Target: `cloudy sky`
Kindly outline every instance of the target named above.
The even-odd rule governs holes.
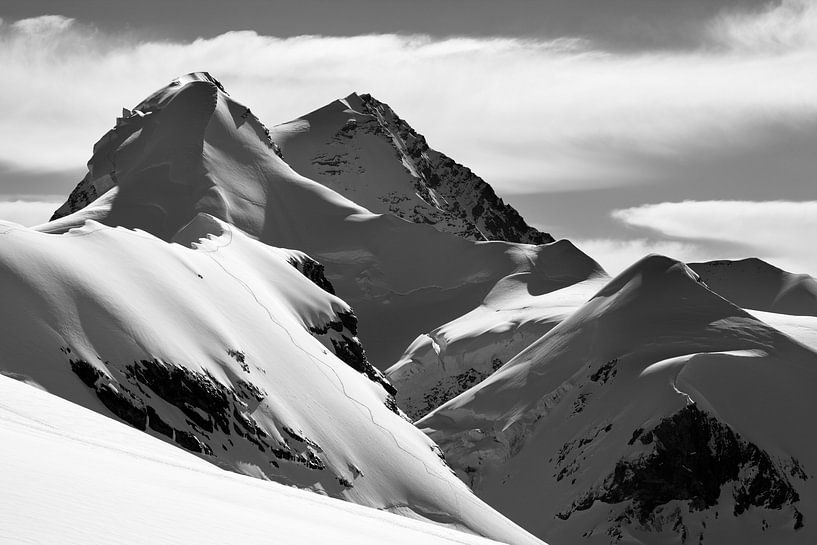
[[[568,237],[614,272],[651,250],[689,261],[757,255],[794,272],[817,272],[817,0],[750,1],[704,0],[423,1],[355,0],[137,2],[3,0],[0,9],[0,217],[31,224],[43,221],[83,175],[94,142],[112,125],[122,106],[131,107],[179,74],[205,69],[220,79],[235,98],[251,106],[268,126],[287,121],[353,91],[366,92],[389,104],[435,147],[475,170],[532,223],[558,237]]]

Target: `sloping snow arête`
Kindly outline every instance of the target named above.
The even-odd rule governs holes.
[[[277,249],[250,238],[235,227],[200,213],[168,243],[146,232],[88,222],[59,236],[0,222],[0,325],[7,334],[0,337],[0,368],[2,372],[101,413],[112,416],[227,469],[311,489],[365,505],[433,521],[510,542],[533,542],[530,536],[473,496],[440,459],[437,447],[398,413],[383,377],[354,356],[358,349],[353,314],[344,302],[329,292],[315,264],[300,252]]]
[[[417,424],[439,443],[450,463],[481,497],[540,537],[556,542],[717,543],[812,543],[817,535],[817,436],[812,429],[817,403],[812,393],[817,387],[817,354],[708,290],[689,267],[667,258],[652,256],[641,261],[608,283],[591,300],[489,378],[440,407]]]

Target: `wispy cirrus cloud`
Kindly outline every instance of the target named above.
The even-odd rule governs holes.
[[[369,92],[389,103],[436,146],[466,164],[506,193],[636,184],[649,174],[638,156],[693,156],[697,152],[759,144],[765,137],[764,127],[807,126],[817,129],[817,52],[814,1],[788,1],[760,12],[724,14],[708,25],[709,37],[695,50],[651,52],[613,53],[577,39],[467,38],[434,39],[424,36],[372,35],[345,37],[305,36],[283,39],[244,30],[189,42],[150,41],[135,34],[120,37],[64,17],[50,16],[0,24],[0,70],[5,78],[0,90],[0,163],[27,170],[73,169],[87,161],[93,143],[110,127],[121,106],[130,107],[178,74],[206,69],[222,80],[235,97],[251,106],[267,124],[286,121],[353,91]]]
[[[796,273],[805,272],[817,276],[817,253],[813,249],[817,234],[817,201],[770,201],[762,202],[740,201],[687,201],[650,204],[614,211],[613,217],[631,226],[656,232],[666,237],[673,237],[704,248],[711,242],[730,244],[738,248],[745,254],[739,257],[757,256]]]

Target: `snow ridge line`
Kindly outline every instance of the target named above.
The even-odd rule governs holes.
[[[317,363],[322,367],[328,368],[335,377],[341,393],[351,401],[362,408],[368,413],[370,421],[389,436],[397,447],[422,465],[427,474],[443,482],[452,491],[458,513],[462,519],[462,511],[460,505],[460,499],[452,483],[442,478],[438,473],[430,471],[429,467],[424,461],[402,446],[395,435],[387,428],[376,421],[370,408],[364,403],[349,395],[342,380],[333,368],[317,358],[295,341],[291,334],[281,323],[276,320],[271,312],[260,300],[249,285],[230,271],[210,254],[215,254],[222,248],[229,246],[233,239],[232,228],[228,225],[226,230],[231,235],[224,244],[218,245],[212,250],[201,248],[224,272],[236,280],[251,296],[265,312],[273,323],[285,332],[293,344],[311,360]],[[502,522],[507,526],[513,528],[513,524],[502,515]],[[473,505],[479,506],[479,504],[468,498]],[[321,371],[326,377],[330,377]]]

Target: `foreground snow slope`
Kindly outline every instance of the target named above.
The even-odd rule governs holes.
[[[817,537],[817,437],[812,422],[817,410],[817,354],[770,327],[708,290],[688,267],[667,258],[652,256],[641,261],[608,283],[591,300],[483,382],[450,401],[416,424],[437,440],[453,467],[484,499],[539,536],[555,542],[621,543],[813,543]]]
[[[0,484],[0,543],[17,544],[83,545],[90,543],[154,545],[248,543],[280,543],[309,545],[320,543],[367,545],[432,543],[437,544],[487,544],[485,539],[283,486],[227,472],[156,439],[76,405],[0,375]]]
[[[422,225],[411,223],[388,214],[376,215],[318,183],[297,174],[279,155],[266,130],[249,109],[228,96],[217,81],[204,72],[181,77],[137,106],[95,145],[87,176],[55,215],[55,221],[39,228],[47,232],[61,232],[76,222],[71,215],[117,186],[117,193],[108,200],[109,212],[94,216],[104,223],[142,229],[168,240],[200,211],[211,214],[274,246],[300,249],[325,265],[327,276],[343,299],[354,307],[360,319],[360,335],[373,363],[382,368],[394,362],[415,337],[475,308],[498,280],[517,271],[545,275],[548,247],[496,242],[477,243]]]
[[[783,270],[757,258],[749,258],[736,261],[723,260],[688,264],[711,289],[736,304],[744,308],[783,314],[817,316],[817,280],[807,274],[794,274]]]
[[[210,215],[200,214],[176,233],[173,244],[142,231],[109,227],[92,221],[58,236],[0,222],[0,326],[7,334],[0,336],[0,371],[183,447],[216,464],[238,472],[311,489],[369,506],[423,518],[508,542],[528,543],[532,538],[473,496],[438,457],[438,448],[399,414],[389,396],[390,386],[366,362],[355,336],[354,316],[345,302],[325,290],[327,283],[304,253],[269,247]]]
[[[284,158],[296,171],[326,186],[375,212],[388,212],[413,222],[430,224],[439,230],[474,240],[498,240],[537,244],[553,242],[553,237],[528,226],[516,210],[498,198],[491,187],[468,169],[428,146],[424,137],[416,132],[387,105],[366,94],[353,94],[290,122],[272,128],[273,139],[281,146]]]

